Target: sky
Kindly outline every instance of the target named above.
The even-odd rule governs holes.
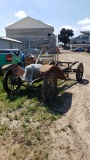
[[[74,37],[80,35],[80,31],[90,31],[90,0],[0,0],[0,36],[6,36],[5,27],[6,27],[28,16],[37,20],[39,20],[46,24],[50,24],[49,25],[54,27],[54,33],[58,35],[60,32],[60,31],[62,28],[71,29],[74,31]]]

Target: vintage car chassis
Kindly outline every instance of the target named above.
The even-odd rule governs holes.
[[[5,73],[3,79],[3,87],[6,93],[7,92],[9,94],[17,93],[21,86],[30,87],[34,87],[34,83],[41,82],[42,82],[41,90],[42,98],[45,101],[50,101],[55,98],[55,97],[57,93],[57,79],[65,80],[69,78],[69,74],[76,74],[76,79],[77,81],[81,81],[83,76],[84,66],[83,68],[83,63],[79,63],[79,61],[72,62],[50,61],[49,64],[45,64],[44,66],[40,68],[40,72],[38,76],[37,77],[33,77],[33,81],[29,84],[26,84],[21,78],[22,75],[24,74],[25,70],[19,66],[15,64],[11,65],[6,65],[2,67],[2,70],[6,72]],[[76,65],[77,63],[77,67],[73,69],[73,66]],[[62,68],[63,65],[67,65],[67,67]]]

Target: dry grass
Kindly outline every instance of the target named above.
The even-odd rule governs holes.
[[[48,159],[48,155],[49,147],[51,142],[50,133],[50,127],[53,122],[58,119],[62,117],[62,113],[60,110],[60,106],[63,105],[63,101],[61,97],[59,95],[61,93],[63,93],[63,88],[59,88],[58,91],[58,95],[55,101],[45,104],[42,100],[40,90],[35,89],[35,90],[30,91],[29,89],[23,88],[18,92],[16,96],[12,97],[8,96],[4,91],[2,85],[2,81],[0,84],[0,136],[0,144],[3,149],[2,154],[2,159],[22,160],[28,157],[28,159],[39,160],[46,160]],[[58,85],[62,84],[58,81]]]

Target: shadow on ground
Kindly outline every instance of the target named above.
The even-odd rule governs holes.
[[[88,80],[84,79],[82,79],[79,83],[83,85],[86,85],[90,82]]]
[[[75,81],[73,81],[68,85],[69,84],[65,84],[65,80],[64,82],[62,82],[61,86],[58,87],[58,92],[56,98],[52,100],[53,101],[47,103],[43,102],[41,94],[41,89],[40,87],[36,89],[37,88],[27,88],[19,90],[19,93],[18,91],[17,95],[10,97],[9,97],[11,101],[13,101],[19,97],[27,96],[27,99],[32,100],[30,99],[35,98],[40,104],[41,105],[44,107],[47,107],[49,112],[55,115],[59,115],[58,114],[62,115],[66,113],[70,110],[72,102],[72,93],[68,92],[64,92],[69,88],[72,87],[72,86],[77,84],[77,81],[73,80]],[[81,79],[83,80],[79,83],[82,85],[85,85],[89,83],[89,81],[85,79]]]

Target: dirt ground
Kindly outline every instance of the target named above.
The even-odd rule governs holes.
[[[66,84],[65,92],[63,96],[62,97],[63,101],[63,105],[60,104],[59,109],[60,107],[60,112],[63,116],[57,120],[53,122],[52,122],[50,126],[46,126],[48,127],[48,134],[44,138],[44,140],[41,147],[43,148],[47,148],[48,152],[48,156],[47,159],[42,159],[45,160],[90,160],[90,129],[89,125],[90,121],[90,82],[89,84],[90,78],[90,55],[89,53],[81,52],[73,52],[62,50],[61,49],[61,54],[59,54],[59,60],[64,61],[68,61],[72,62],[77,61],[82,62],[84,65],[84,73],[83,78],[81,83],[77,83],[75,76],[70,75],[71,80],[69,85],[67,86]],[[18,146],[19,144],[9,141],[10,138],[8,138],[8,142],[6,148],[3,144],[0,148],[0,159],[2,160],[6,159],[7,160],[12,160],[12,159],[16,160],[16,158],[12,158],[10,155],[11,150],[16,146],[18,151]],[[28,158],[20,158],[20,160],[38,160],[40,159],[36,159],[30,158],[30,150],[26,156]],[[10,148],[10,144],[12,144],[11,146]]]
[[[67,96],[65,98],[64,104],[64,108],[61,107],[62,112],[66,113],[65,114],[62,119],[57,120],[52,126],[50,130],[51,135],[52,139],[52,144],[50,147],[52,148],[49,155],[49,160],[90,160],[90,123],[90,82],[89,84],[90,78],[90,54],[85,52],[79,53],[61,50],[61,54],[59,55],[59,59],[62,61],[79,61],[83,63],[84,65],[84,72],[83,79],[81,83],[77,83],[76,81],[73,81],[71,85],[66,89]]]

